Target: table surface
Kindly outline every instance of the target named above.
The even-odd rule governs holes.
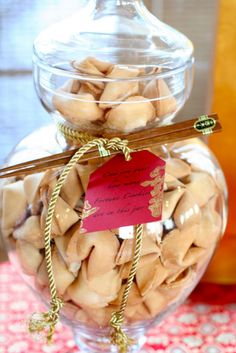
[[[144,353],[217,353],[236,353],[236,286],[222,286],[210,284],[201,284],[195,291],[187,302],[171,315],[164,320],[162,324],[154,328],[149,332],[147,342],[141,353]],[[77,352],[70,329],[58,323],[54,344],[50,346],[43,343],[34,341],[26,331],[26,321],[33,312],[43,309],[39,303],[10,264],[6,262],[0,265],[0,353],[73,353]]]

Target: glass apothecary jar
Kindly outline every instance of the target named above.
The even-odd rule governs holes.
[[[175,308],[184,301],[197,284],[205,270],[224,231],[226,219],[225,197],[226,189],[223,175],[213,155],[201,141],[195,139],[151,149],[151,152],[163,158],[167,164],[166,171],[162,222],[146,223],[144,229],[142,254],[126,308],[124,326],[129,336],[135,339],[135,343],[129,351],[137,351],[145,341],[145,334],[149,328],[158,323]],[[79,218],[89,174],[99,166],[93,163],[77,164],[63,187],[54,216],[52,247],[52,263],[54,269],[57,289],[65,304],[61,312],[62,320],[74,330],[76,342],[84,352],[110,352],[117,349],[109,344],[110,320],[112,312],[118,309],[124,287],[129,273],[134,243],[133,227],[122,228],[87,234],[80,234],[80,223]],[[1,229],[8,250],[9,258],[23,278],[45,303],[49,303],[50,298],[45,261],[44,238],[44,227],[49,198],[61,170],[51,170],[15,179],[6,180],[1,192],[2,196],[1,209],[2,207]],[[13,164],[31,156],[59,152],[60,148],[55,139],[56,129],[46,127],[30,135],[20,143],[8,160],[8,164]],[[41,140],[45,141],[42,149]]]
[[[85,8],[71,19],[43,32],[35,42],[34,56],[36,88],[42,103],[58,124],[95,136],[122,135],[171,122],[188,97],[191,89],[193,54],[192,45],[186,37],[154,18],[146,9],[142,1],[103,1],[88,1]],[[204,272],[224,231],[226,220],[226,187],[223,174],[215,158],[206,146],[198,138],[166,145],[150,147],[149,151],[166,161],[162,221],[144,224],[142,252],[124,315],[124,329],[134,340],[128,351],[137,351],[145,341],[145,334],[150,327],[158,323],[186,298],[196,285]],[[73,329],[76,342],[84,352],[117,352],[117,347],[109,343],[111,313],[118,310],[129,273],[134,251],[134,227],[124,227],[86,234],[80,233],[82,209],[90,175],[105,162],[102,158],[97,161],[87,161],[76,165],[64,183],[58,199],[53,219],[51,244],[52,260],[57,291],[65,304],[61,312],[62,319]],[[34,174],[8,178],[1,186],[1,230],[9,252],[9,258],[29,285],[46,304],[50,301],[49,284],[45,260],[44,226],[51,196],[63,168],[49,168]],[[31,134],[19,143],[6,162],[10,165],[61,152],[71,148],[69,141],[59,134],[55,125],[49,125]]]

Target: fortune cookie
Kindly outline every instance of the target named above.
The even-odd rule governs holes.
[[[139,304],[143,301],[143,297],[142,297],[138,287],[135,282],[133,282],[130,290],[129,295],[127,302],[127,306],[132,306],[138,304]],[[126,286],[124,285],[123,284],[120,288],[118,295],[116,298],[116,299],[111,302],[112,305],[118,305],[118,307],[121,303],[124,291]]]
[[[200,272],[201,273],[205,272],[206,267],[209,263],[210,259],[211,260],[216,248],[217,242],[216,243],[212,243],[207,249],[204,249],[204,253],[202,255],[198,260],[196,264],[194,264],[194,270],[196,274]]]
[[[164,266],[161,260],[161,258],[159,258],[155,265],[156,265],[155,281],[153,284],[153,288],[157,288],[166,281],[166,280],[169,276],[171,274],[175,271],[176,271],[174,268],[174,270]]]
[[[77,250],[77,241],[80,228],[80,223],[78,222],[68,230],[68,231],[65,235],[65,237],[69,240],[67,245],[67,241],[66,243],[66,252],[65,256],[69,264],[69,266],[73,264],[74,263],[81,263],[81,261],[78,257]]]
[[[59,295],[63,295],[66,291],[67,289],[75,279],[74,275],[68,270],[66,265],[64,261],[60,255],[57,249],[55,247],[52,251],[52,265],[57,291]],[[46,261],[44,260],[39,269],[38,272],[36,280],[38,284],[44,286],[49,284],[48,274],[47,272],[46,265]]]
[[[186,273],[188,273],[188,271],[189,267],[180,267],[176,269],[172,269],[167,272],[169,272],[165,279],[164,283],[160,283],[164,285],[164,286],[167,285],[172,284],[176,282],[177,282],[177,285],[179,285],[180,281],[181,278],[185,277]]]
[[[89,180],[91,173],[97,169],[97,165],[91,164],[81,165],[83,164],[77,164],[76,167],[77,171],[81,181],[82,186],[84,191],[86,191],[88,186]]]
[[[62,236],[56,237],[54,240],[57,248],[60,255],[63,259],[67,266],[70,272],[76,277],[81,266],[81,261],[71,261],[71,263],[69,257],[68,259],[67,251],[68,245],[71,239],[71,231],[70,229],[67,233]],[[77,226],[73,227],[74,228]]]
[[[196,274],[192,267],[188,267],[187,269],[184,269],[174,281],[170,283],[165,283],[159,286],[157,290],[159,294],[163,296],[164,297],[166,302],[164,308],[165,306],[165,310],[167,310],[169,305],[173,307],[173,305],[179,303],[180,299],[182,302],[188,296],[192,289],[196,280]]]
[[[114,305],[109,305],[109,306],[102,308],[96,308],[96,309],[88,307],[84,307],[83,310],[89,317],[92,320],[96,322],[99,326],[100,327],[104,327],[108,326],[111,319],[111,317],[112,313],[118,311],[119,309],[119,307]]]
[[[26,215],[27,200],[25,195],[23,181],[19,180],[21,181],[14,182],[3,187],[2,206],[2,227],[4,231],[12,230],[17,224],[20,224]]]
[[[28,218],[27,218],[23,224],[19,227],[14,230],[13,235],[14,239],[22,240],[26,241],[34,246],[35,248],[40,249],[44,248],[44,239],[43,232],[40,225],[40,217],[38,216],[32,216]]]
[[[93,75],[101,76],[105,76],[106,74],[113,66],[114,65],[109,62],[107,62],[101,61],[93,57],[87,57],[86,59],[80,62],[79,62],[75,60],[71,62],[72,67],[76,69],[78,71],[82,73]]]
[[[79,81],[80,80],[76,80],[70,79],[66,81],[63,85],[62,87],[61,85],[61,89],[66,92],[76,94],[79,92],[81,85]]]
[[[58,197],[55,208],[52,227],[52,234],[56,236],[65,234],[69,229],[72,226],[77,222],[79,221],[79,216],[70,205],[69,205],[60,197]],[[44,230],[45,226],[45,222],[47,214],[47,210],[48,206],[44,204],[44,207],[42,211],[41,218],[41,226]]]
[[[179,187],[184,188],[185,186],[185,184],[184,184],[175,177],[171,175],[166,172],[165,174],[164,185],[164,191],[171,191]]]
[[[105,85],[103,81],[102,81],[102,77],[106,76],[109,71],[112,70],[113,64],[112,64],[108,62],[101,61],[97,59],[92,57],[87,58],[81,62],[76,61],[72,61],[72,67],[74,68],[81,73],[84,74],[95,76],[100,76],[101,80],[92,80],[94,81],[83,80],[82,83],[80,91],[81,93],[86,91],[91,92],[94,96],[99,95],[101,94],[103,90]]]
[[[39,267],[43,260],[43,256],[38,249],[31,244],[25,241],[19,240],[17,240],[16,245],[16,250],[18,257],[19,261],[24,272],[25,273],[29,275],[36,275],[37,272]]]
[[[189,183],[186,184],[186,188],[191,192],[194,198],[199,206],[200,207],[204,206],[215,193],[217,191],[215,183],[213,179],[208,173],[200,172],[192,172],[189,178]]]
[[[190,175],[191,171],[191,169],[190,165],[180,159],[176,158],[168,158],[166,162],[166,173],[178,179],[180,179]]]
[[[218,242],[220,234],[221,234],[222,222],[220,215],[214,210],[209,209],[208,205],[206,205],[202,210],[202,217],[201,222],[199,225],[199,230],[198,235],[195,240],[194,243],[196,246],[201,247],[207,249]]]
[[[145,100],[145,98],[140,96],[135,96],[129,98],[119,105],[109,111],[106,115],[106,122],[104,125],[106,128],[114,130],[121,131],[128,133],[134,130],[145,127],[148,122],[152,121],[155,117],[155,110],[152,105],[149,101]]]
[[[38,200],[39,196],[39,188],[42,180],[43,180],[45,173],[41,172],[43,173],[38,173],[26,176],[23,181],[24,185],[24,190],[28,204],[32,204],[35,200],[37,198]]]
[[[157,117],[162,117],[168,114],[170,114],[176,112],[178,107],[176,99],[175,99],[166,83],[163,79],[155,79],[148,83],[143,92],[143,96],[150,99],[153,99],[153,105],[154,105],[156,109]]]
[[[137,269],[144,267],[149,264],[153,264],[153,263],[158,257],[158,253],[154,253],[146,255],[145,255],[140,258]],[[128,262],[127,262],[120,266],[119,273],[121,278],[124,279],[128,279],[132,264],[132,261]]]
[[[51,188],[55,186],[55,182],[56,183],[59,176],[59,170],[57,169],[48,169],[44,174],[40,184],[40,187],[46,186],[51,187]]]
[[[44,174],[44,175],[40,183],[39,191],[40,195],[40,198],[44,206],[47,207],[50,201],[53,191],[55,188],[57,183],[57,179],[58,173],[52,170],[47,170]]]
[[[57,201],[57,203],[55,209],[54,219],[58,229],[59,229],[59,234],[62,235],[66,233],[69,228],[73,225],[79,220],[79,216],[78,215],[63,199],[59,197]]]
[[[185,227],[188,227],[195,224],[199,224],[201,221],[201,211],[197,203],[191,193],[187,190],[185,192],[178,203],[178,204],[174,212],[174,219],[175,223],[179,229],[181,229]]]
[[[60,195],[63,200],[69,205],[74,209],[80,199],[84,192],[80,179],[78,175],[76,167],[74,167],[70,172],[63,185],[61,189]]]
[[[200,247],[196,247],[193,245],[188,251],[184,258],[182,263],[184,267],[185,266],[191,266],[197,264],[198,261],[205,255],[206,251],[206,249]]]
[[[93,97],[97,100],[101,99],[100,98],[100,96],[104,88],[104,83],[97,81],[91,82],[87,81],[84,81],[81,85],[78,93],[81,94],[85,94],[87,93],[93,95]]]
[[[122,243],[116,258],[116,264],[119,265],[132,261],[134,252],[134,239],[125,239]],[[156,240],[149,236],[144,236],[143,239],[141,254],[141,256],[144,256],[150,254],[155,254],[160,255],[160,249],[156,241]]]
[[[180,187],[177,187],[176,189],[172,191],[164,192],[163,204],[162,215],[162,219],[163,223],[165,221],[171,217],[176,207],[178,202],[184,193],[185,191],[186,190]]]
[[[150,319],[150,314],[148,310],[146,305],[143,303],[139,303],[139,304],[128,306],[125,311],[125,316],[128,322],[133,322],[142,321]]]
[[[69,320],[74,321],[75,319],[75,317],[78,311],[83,311],[80,309],[78,309],[78,307],[72,303],[68,302],[65,302],[65,294],[63,299],[65,303],[62,309],[61,308],[61,313],[64,317],[65,315],[68,321],[69,318]]]
[[[88,276],[88,261],[83,261],[81,272],[84,280],[85,280],[89,288],[90,289],[100,295],[107,298],[108,302],[115,299],[116,298],[121,287],[121,279],[119,275],[119,273],[117,269],[112,269],[112,270],[101,275],[94,276],[90,278]]]
[[[136,273],[136,281],[140,292],[142,296],[144,296],[152,290],[164,282],[170,272],[170,270],[164,267],[159,258],[157,259],[156,259],[152,262],[147,263],[146,265],[142,266],[139,267]]]
[[[192,265],[193,263],[197,261],[197,257],[201,255],[203,249],[194,247],[190,249],[198,235],[199,229],[199,225],[193,225],[190,227],[188,227],[181,230],[175,229],[168,233],[165,237],[162,244],[161,259],[162,263],[167,267],[171,268],[172,267],[177,268],[181,266],[184,267]],[[199,249],[200,253],[197,253]],[[190,254],[188,252],[191,250]]]
[[[166,297],[161,293],[157,290],[153,291],[151,291],[145,298],[145,306],[146,306],[151,317],[153,317],[157,315],[159,313],[165,308],[167,307],[168,303],[168,301]]]
[[[139,290],[142,296],[144,296],[152,289],[155,282],[156,273],[157,269],[157,264],[161,263],[160,262],[159,259],[156,259],[152,262],[150,262],[144,266],[138,268],[136,274],[136,279]]]
[[[89,123],[102,119],[104,113],[102,109],[98,107],[97,103],[96,103],[93,95],[89,93],[73,94],[65,94],[64,90],[59,89],[52,99],[53,104],[55,108],[71,123],[78,127],[85,126],[89,126]]]
[[[158,79],[158,90],[160,99],[156,102],[157,117],[162,117],[168,114],[174,113],[177,111],[178,107],[177,101],[172,94],[168,86],[164,80],[160,79],[159,81]]]
[[[90,317],[84,309],[77,309],[77,310],[74,316],[74,321],[75,321],[77,325],[79,323],[77,322],[85,324],[89,324],[90,328],[91,326],[95,326],[94,320]],[[97,308],[93,310],[99,310]],[[103,310],[102,308],[101,311]]]
[[[89,288],[88,283],[82,274],[80,270],[78,277],[70,286],[67,291],[70,297],[73,302],[80,306],[83,306],[91,308],[102,308],[108,305],[108,304],[112,297],[111,296],[105,297],[102,295],[100,295],[94,291]]]
[[[82,261],[88,258],[87,271],[87,276],[89,280],[102,275],[114,269],[116,265],[115,261],[120,245],[119,241],[116,236],[116,235],[108,231],[80,234],[77,230],[73,235],[68,245],[67,252],[68,258],[70,262],[78,261]]]
[[[169,289],[176,289],[188,287],[190,282],[194,279],[195,274],[194,271],[193,266],[188,266],[188,267],[180,269],[178,269],[177,273],[172,275],[168,278],[166,279],[165,283],[164,283],[159,286],[159,290],[162,292],[164,292],[168,290]]]
[[[139,74],[139,70],[135,69],[123,68],[117,67],[119,66],[114,66],[111,71],[106,77],[113,78],[113,79],[117,78],[118,80],[114,82],[110,82],[106,84],[105,88],[100,98],[100,102],[99,107],[105,109],[110,108],[116,104],[116,102],[120,102],[125,100],[131,96],[137,95],[139,90],[139,86],[137,81],[131,81],[127,82],[125,79],[137,77]]]

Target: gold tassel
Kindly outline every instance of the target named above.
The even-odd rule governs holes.
[[[44,313],[33,313],[29,321],[28,328],[30,333],[33,334],[37,333],[35,334],[43,333],[46,335],[47,341],[48,344],[52,343],[53,336],[55,331],[56,324],[58,323],[59,319],[59,314],[60,310],[63,306],[63,301],[59,298],[54,298],[51,302],[51,308],[48,312]]]

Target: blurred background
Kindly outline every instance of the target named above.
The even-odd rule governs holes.
[[[236,129],[232,123],[236,114],[236,29],[235,24],[236,0],[146,0],[147,5],[151,12],[165,22],[185,33],[194,43],[196,60],[194,85],[191,97],[183,109],[179,114],[187,118],[214,111],[218,111],[224,127],[224,133],[210,139],[210,144],[220,161],[226,173],[228,183],[230,187],[230,219],[227,234],[210,268],[206,279],[227,283],[236,282],[236,219],[234,215],[235,203],[236,158],[233,154],[235,141]],[[0,0],[0,47],[1,51],[0,68],[0,152],[0,163],[19,140],[34,129],[49,122],[49,118],[37,98],[33,87],[31,58],[33,41],[39,32],[51,24],[77,11],[82,1],[76,0]],[[2,250],[1,259],[5,258]]]

